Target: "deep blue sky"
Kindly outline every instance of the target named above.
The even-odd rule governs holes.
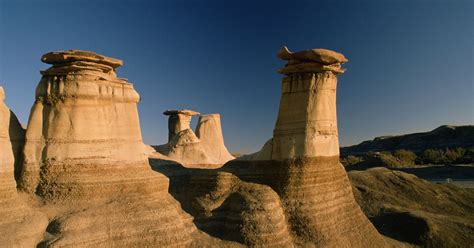
[[[0,85],[4,86],[7,96],[6,102],[25,124],[34,100],[35,88],[40,79],[39,71],[48,67],[40,62],[41,54],[55,50],[78,49],[89,50],[124,60],[125,64],[118,69],[118,75],[129,79],[143,98],[139,106],[143,136],[146,143],[161,144],[167,140],[167,119],[161,113],[168,108],[188,108],[205,113],[221,113],[226,144],[233,152],[248,152],[256,150],[271,136],[277,113],[280,94],[281,76],[275,71],[285,63],[276,58],[276,53],[283,44],[294,50],[326,48],[344,53],[349,60],[346,74],[339,77],[338,96],[338,112],[341,145],[355,144],[375,136],[429,130],[443,124],[474,124],[474,78],[473,73],[474,15],[473,0],[437,0],[307,1],[96,1],[77,0],[46,1],[0,0]]]

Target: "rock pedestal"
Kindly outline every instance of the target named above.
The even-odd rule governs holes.
[[[340,65],[348,61],[343,55],[323,49],[318,49],[297,53],[291,53],[285,47],[279,52],[279,57],[288,61],[287,65],[278,71],[286,76],[282,81],[282,93],[277,121],[273,134],[273,142],[272,159],[279,160],[301,157],[339,156],[339,149],[336,108],[336,94],[337,80],[336,75],[344,72]]]

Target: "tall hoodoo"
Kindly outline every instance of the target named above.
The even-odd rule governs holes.
[[[337,82],[336,75],[345,71],[340,66],[348,60],[341,54],[326,49],[315,49],[293,53],[284,46],[277,56],[289,62],[278,71],[286,76],[282,82],[282,94],[278,116],[274,132],[271,159],[279,161],[281,172],[280,186],[276,188],[281,194],[291,227],[300,243],[315,243],[322,246],[359,247],[370,247],[383,245],[384,241],[362,211],[355,201],[347,175],[339,161],[339,152],[336,107],[336,88]]]
[[[24,161],[20,187],[29,192],[38,192],[51,197],[58,194],[78,193],[79,188],[94,185],[93,180],[87,176],[91,169],[98,167],[103,170],[108,170],[117,167],[121,170],[146,166],[146,158],[140,130],[137,108],[139,96],[130,83],[125,79],[116,77],[115,71],[118,66],[122,65],[122,61],[86,51],[71,50],[62,52],[51,52],[43,55],[42,61],[53,66],[41,72],[43,76],[36,90],[36,99],[31,112],[26,135],[26,141],[24,151]],[[53,190],[52,185],[60,185],[65,184]],[[57,173],[62,170],[68,173]],[[69,173],[74,172],[74,176]]]
[[[282,93],[277,121],[273,135],[272,159],[278,160],[301,157],[338,156],[339,152],[336,107],[336,94],[337,80],[336,75],[344,72],[340,65],[348,61],[342,54],[324,49],[314,49],[307,51],[292,53],[284,46],[278,53],[278,57],[289,62],[284,67],[280,69],[279,73],[286,75],[282,82]]]
[[[268,184],[280,195],[288,222],[296,243],[302,246],[313,245],[320,247],[383,247],[386,243],[364,214],[355,201],[347,175],[339,160],[339,153],[336,108],[336,75],[344,72],[340,65],[348,61],[342,54],[323,49],[315,49],[292,53],[284,46],[277,55],[288,63],[278,72],[285,75],[282,81],[282,92],[277,120],[272,139],[266,143],[260,152],[249,157],[252,161],[236,161],[223,168],[245,180]]]

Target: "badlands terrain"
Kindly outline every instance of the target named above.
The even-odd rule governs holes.
[[[4,103],[5,93],[0,87],[0,243],[3,247],[297,247],[471,247],[474,243],[474,191],[449,184],[435,184],[405,172],[381,168],[346,171],[340,161],[336,108],[337,76],[345,71],[341,65],[349,61],[342,54],[324,49],[314,49],[292,53],[284,46],[277,54],[285,63],[279,71],[282,75],[281,96],[273,137],[262,143],[262,150],[236,159],[226,148],[219,113],[203,114],[187,109],[166,110],[164,114],[169,118],[168,140],[166,144],[151,146],[143,144],[137,108],[140,97],[129,81],[116,77],[116,71],[123,61],[87,51],[72,50],[46,53],[40,60],[52,66],[41,74],[26,131],[20,124],[14,114]],[[194,130],[190,126],[192,116],[200,117]]]

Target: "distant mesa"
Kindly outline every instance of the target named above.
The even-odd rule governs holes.
[[[357,145],[343,147],[340,149],[343,156],[352,155],[362,155],[371,152],[378,152],[387,151],[391,152],[402,149],[412,151],[418,153],[428,149],[437,149],[456,148],[460,147],[465,148],[469,148],[474,147],[474,125],[457,126],[447,125],[443,125],[431,131],[401,135],[387,136],[377,137],[372,140],[364,141]]]
[[[165,159],[177,162],[188,168],[216,168],[221,166],[230,160],[234,159],[225,146],[219,114],[210,114],[202,115],[198,112],[185,109],[180,110],[168,110],[163,113],[169,117],[168,124],[168,143],[156,147],[157,152],[165,156]],[[195,133],[190,126],[191,118],[195,115],[200,115],[196,129]]]

